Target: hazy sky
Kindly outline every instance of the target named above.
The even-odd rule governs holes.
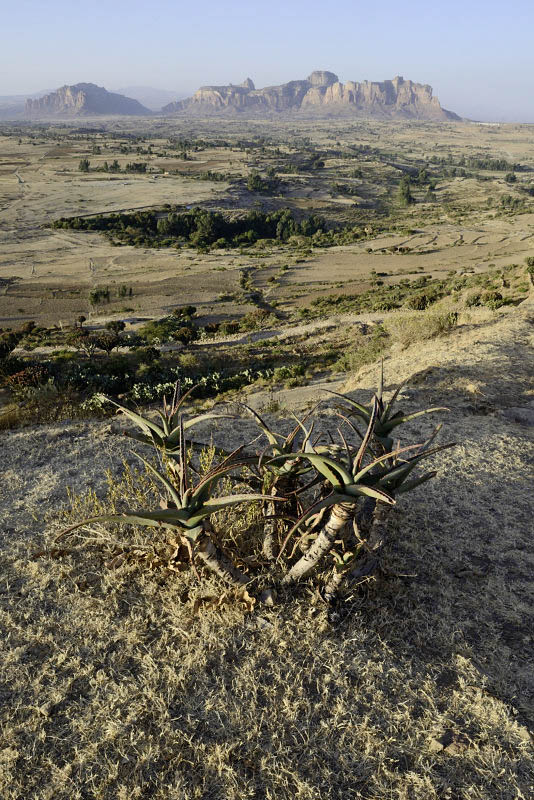
[[[305,77],[314,69],[330,69],[343,80],[381,80],[398,75],[432,85],[443,106],[473,119],[534,121],[534,0],[382,0],[376,5],[368,0],[339,0],[335,3],[312,0],[273,0],[253,3],[242,0],[187,0],[93,0],[81,4],[68,0],[19,0],[4,4],[0,19],[0,95],[28,93],[78,82],[93,82],[110,88],[139,85],[167,88],[185,95],[203,84],[239,82],[250,75],[258,88]]]

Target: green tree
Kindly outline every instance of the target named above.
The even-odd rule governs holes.
[[[109,322],[105,326],[106,330],[107,330],[118,335],[120,333],[125,330],[125,323],[121,320],[114,320]]]
[[[398,201],[401,206],[407,206],[415,202],[415,201],[411,193],[411,182],[409,176],[404,176],[401,180],[399,185],[398,194]]]
[[[78,170],[84,173],[88,173],[90,169],[90,161],[86,158],[84,158],[80,160]]]

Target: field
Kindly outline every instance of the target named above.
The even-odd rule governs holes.
[[[532,502],[534,423],[534,155],[531,126],[327,121],[289,122],[197,119],[0,126],[0,482],[0,627],[4,644],[0,658],[0,796],[6,800],[194,800],[526,800],[534,795],[533,579]],[[172,571],[165,563],[124,556],[166,546],[165,530],[88,526],[58,547],[54,537],[66,526],[94,512],[160,502],[146,472],[130,451],[149,452],[121,436],[128,423],[100,400],[101,392],[151,413],[176,382],[197,387],[185,415],[214,409],[234,418],[203,421],[194,432],[198,447],[253,447],[259,458],[267,443],[240,401],[259,411],[272,428],[286,433],[314,407],[315,433],[326,443],[341,424],[330,389],[367,404],[375,390],[383,360],[386,396],[406,380],[398,401],[405,412],[442,405],[440,441],[456,444],[431,456],[435,479],[398,498],[379,570],[328,603],[320,589],[333,567],[330,561],[293,589],[276,583],[280,565],[270,565],[276,603],[264,606],[253,582],[253,602],[241,601],[196,559],[197,569]],[[265,564],[257,538],[263,529],[258,505],[214,516],[215,539],[252,575]],[[410,441],[425,442],[437,421],[433,414],[409,422]]]
[[[503,126],[357,123],[325,123],[292,125],[199,122],[190,127],[159,123],[143,130],[129,129],[126,124],[82,129],[48,126],[42,129],[5,127],[0,132],[0,278],[5,287],[0,298],[0,323],[15,325],[29,319],[48,324],[71,322],[77,314],[101,316],[87,301],[92,286],[126,284],[134,288],[133,310],[148,316],[160,316],[177,305],[194,304],[205,316],[235,316],[234,301],[221,301],[221,295],[235,293],[242,270],[251,270],[253,286],[286,308],[332,290],[355,291],[375,270],[392,282],[401,276],[446,274],[449,270],[480,270],[521,262],[532,250],[534,200],[529,194],[534,166],[529,126]],[[114,247],[99,233],[44,228],[58,218],[162,207],[166,204],[226,211],[269,210],[288,207],[297,214],[320,214],[332,225],[369,231],[356,242],[327,249],[295,243],[288,247],[268,245],[198,253],[195,247]],[[402,175],[417,175],[424,167],[429,174],[411,189],[415,198],[424,202],[431,185],[432,201],[399,207],[395,195]],[[254,170],[263,175],[270,169],[276,174],[276,186],[269,192],[248,191],[247,179]],[[123,170],[130,163],[146,163],[146,174],[101,172],[104,163],[116,161]],[[82,157],[90,161],[90,173],[83,173],[77,168]],[[123,313],[124,303],[105,308],[110,314]],[[281,277],[269,283],[281,267],[287,268]],[[206,180],[210,173],[225,180]],[[511,170],[515,181],[505,181]]]

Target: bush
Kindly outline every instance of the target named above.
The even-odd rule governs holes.
[[[426,312],[421,315],[396,315],[385,323],[386,329],[396,341],[400,343],[403,347],[407,347],[413,343],[446,335],[457,326],[457,312],[444,313],[434,312]]]
[[[503,297],[501,293],[497,291],[493,290],[489,290],[482,293],[481,300],[484,305],[491,309],[495,310],[503,305]]]
[[[233,321],[225,321],[220,325],[219,330],[222,335],[232,335],[238,333],[240,329],[240,323],[235,320]]]
[[[474,292],[470,294],[465,298],[465,303],[466,307],[471,308],[469,307],[479,306],[481,303],[481,292]]]
[[[415,310],[425,310],[436,298],[429,295],[425,293],[420,293],[413,296],[407,299],[406,306],[409,308]]]

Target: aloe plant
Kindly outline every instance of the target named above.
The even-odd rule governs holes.
[[[129,510],[119,514],[105,514],[85,519],[71,526],[58,535],[57,539],[87,524],[108,522],[125,523],[156,528],[168,528],[178,532],[207,567],[231,583],[241,585],[248,583],[249,577],[239,570],[214,542],[208,521],[210,516],[224,508],[256,500],[272,499],[262,494],[239,494],[228,496],[216,497],[216,489],[221,479],[247,462],[240,462],[237,458],[243,448],[239,448],[212,469],[193,486],[189,472],[183,420],[180,418],[176,465],[172,481],[140,456],[136,455],[166,490],[165,507],[154,511]]]
[[[241,405],[253,418],[269,443],[260,456],[258,466],[263,475],[263,484],[262,489],[265,493],[269,490],[272,498],[266,505],[263,546],[263,554],[270,561],[274,561],[276,557],[276,545],[278,521],[274,504],[276,498],[286,497],[285,506],[281,508],[279,516],[297,517],[301,510],[297,497],[299,487],[298,482],[299,478],[311,470],[311,465],[297,458],[283,460],[279,463],[272,460],[275,458],[294,455],[298,435],[303,425],[299,422],[287,436],[272,431],[260,415],[253,409],[242,403]],[[271,459],[265,458],[268,453]],[[305,418],[309,417],[312,411]]]
[[[291,568],[282,580],[282,584],[290,584],[303,578],[311,572],[331,549],[335,541],[348,523],[353,521],[357,508],[357,501],[368,496],[379,502],[391,505],[395,504],[394,498],[379,487],[372,485],[372,469],[403,451],[384,454],[372,460],[364,466],[363,461],[371,439],[378,416],[379,405],[375,397],[371,417],[361,444],[357,451],[349,446],[343,437],[344,451],[335,457],[316,452],[307,434],[304,451],[297,453],[275,457],[274,462],[297,458],[307,459],[322,477],[331,487],[331,492],[311,506],[300,518],[292,528],[290,534],[296,530],[310,517],[325,509],[329,510],[328,517],[311,546]]]
[[[126,431],[123,434],[144,444],[151,444],[168,455],[172,455],[180,450],[180,421],[184,402],[196,388],[196,386],[191,387],[185,394],[180,395],[180,382],[176,382],[172,400],[169,404],[165,396],[163,400],[163,409],[156,412],[161,420],[161,425],[103,395],[98,395],[99,400],[111,403],[121,411],[141,429],[142,433]],[[209,413],[197,415],[183,422],[183,429],[187,430],[203,421],[224,418],[231,418],[232,415]]]
[[[388,401],[384,401],[383,393],[384,379],[383,363],[382,362],[378,389],[374,396],[378,404],[378,412],[376,422],[374,426],[374,437],[380,444],[384,452],[392,449],[393,445],[392,432],[400,425],[427,414],[439,411],[447,411],[447,407],[433,407],[406,414],[400,410],[394,412],[394,406],[402,389],[407,383],[409,379],[399,384]],[[340,398],[350,405],[352,414],[367,425],[369,425],[374,406],[374,398],[369,407],[357,402],[346,395],[330,390],[324,390]]]
[[[333,551],[335,564],[333,572],[325,587],[324,597],[329,603],[335,599],[345,579],[353,580],[372,574],[378,565],[378,557],[387,537],[387,523],[390,507],[382,503],[375,503],[367,529],[364,533],[365,538],[360,538],[357,548],[341,554]],[[387,459],[376,466],[371,477],[373,485],[382,489],[395,499],[400,494],[411,491],[436,476],[437,472],[432,470],[418,477],[409,478],[416,466],[424,459],[436,453],[454,446],[454,442],[432,448],[430,446],[443,426],[438,425],[431,436],[424,443],[416,446],[418,453],[406,459],[400,457],[401,449],[391,454]]]

